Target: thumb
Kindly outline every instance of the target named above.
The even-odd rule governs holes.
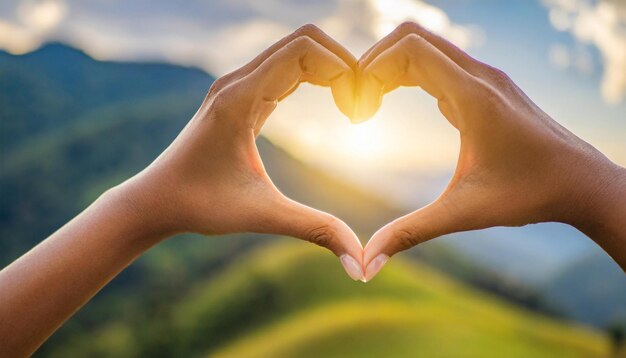
[[[362,261],[363,248],[356,234],[351,230],[349,226],[339,219],[329,214],[304,205],[281,195],[281,199],[274,204],[270,214],[271,218],[267,218],[264,232],[286,235],[302,239],[328,249],[338,257],[348,275],[355,280],[364,280],[364,273]]]
[[[405,216],[397,219],[381,228],[371,237],[364,250],[363,265],[365,268],[365,277],[366,281],[371,280],[380,270],[390,257],[397,253],[408,249],[421,243],[448,233],[455,232],[454,221],[451,217],[450,213],[439,199],[427,206]]]

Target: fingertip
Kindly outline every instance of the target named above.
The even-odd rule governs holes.
[[[337,242],[340,243],[339,252],[334,252],[339,258],[347,274],[354,280],[365,282],[365,267],[363,264],[363,247],[357,236],[351,228],[341,220],[335,218],[336,226],[335,232],[337,236]]]
[[[349,91],[347,88],[338,88],[336,87],[332,89],[334,99],[337,106],[341,113],[351,120],[351,122],[355,114],[356,106],[356,102],[354,98],[353,91],[350,87]]]
[[[348,254],[344,254],[339,257],[340,261],[349,277],[356,281],[359,280],[365,283],[365,276],[361,265],[355,258]]]
[[[359,78],[356,83],[355,94],[354,114],[351,118],[351,123],[361,123],[373,117],[378,110],[382,103],[383,90],[382,85],[378,83],[364,71],[359,76]]]
[[[392,250],[393,230],[393,223],[390,223],[380,229],[373,235],[364,249],[363,256],[363,265],[365,268],[364,273],[366,282],[370,281],[379,273],[382,268],[388,261],[391,256],[396,253]]]
[[[362,123],[372,118],[374,115],[376,111],[372,111],[368,109],[364,110],[362,108],[358,108],[356,105],[353,111],[353,115],[349,117],[350,120],[352,124],[357,124]]]
[[[389,260],[389,256],[385,254],[379,254],[368,264],[365,270],[365,282],[371,281],[380,271],[387,262]]]
[[[349,69],[340,77],[335,80],[332,86],[332,91],[335,102],[340,111],[350,120],[354,117],[357,103],[356,98],[356,77],[353,70]]]

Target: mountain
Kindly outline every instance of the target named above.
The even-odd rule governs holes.
[[[161,64],[104,62],[94,60],[79,50],[54,43],[45,45],[33,52],[17,57],[0,50],[0,118],[2,118],[2,129],[0,133],[0,149],[3,153],[14,148],[26,139],[30,139],[51,130],[61,130],[99,108],[116,104],[168,95],[196,98],[205,92],[213,79],[205,73],[197,69]]]
[[[0,52],[0,227],[0,263],[4,266],[49,234],[81,210],[107,187],[133,174],[150,162],[174,137],[193,112],[214,78],[198,70],[158,64],[131,64],[96,61],[79,51],[59,44],[50,44],[24,56],[15,56]]]
[[[497,298],[453,281],[424,265],[394,259],[375,280],[366,285],[346,279],[339,264],[330,254],[300,243],[285,242],[268,245],[241,257],[211,279],[201,282],[183,299],[171,303],[167,311],[140,321],[130,321],[123,314],[98,330],[83,334],[89,343],[78,340],[69,342],[54,353],[58,357],[110,355],[113,346],[115,356],[196,356],[205,355],[213,357],[433,357],[605,357],[609,347],[604,337],[593,330],[557,322],[515,307]]]
[[[543,289],[543,295],[546,300],[561,308],[566,315],[580,321],[602,327],[606,327],[614,323],[626,322],[626,276],[621,268],[604,253],[593,253],[573,263],[551,278]]]
[[[4,105],[0,107],[1,135],[12,140],[1,150],[0,196],[1,200],[0,219],[0,264],[7,264],[76,214],[107,188],[129,177],[150,163],[173,139],[195,112],[214,78],[199,70],[160,64],[131,64],[95,61],[81,52],[54,43],[24,56],[0,55],[0,93]],[[259,138],[258,147],[269,173],[283,192],[294,199],[334,213],[369,234],[397,214],[390,205],[295,160],[263,138]]]

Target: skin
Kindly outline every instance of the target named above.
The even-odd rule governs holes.
[[[297,237],[323,246],[337,254],[353,279],[363,279],[361,268],[362,247],[356,236],[347,225],[335,217],[292,201],[279,192],[265,172],[255,144],[255,139],[264,122],[280,100],[297,88],[303,81],[330,87],[340,109],[350,116],[353,109],[355,57],[315,27],[305,26],[272,46],[244,67],[217,80],[196,114],[171,145],[147,168],[129,180],[105,193],[87,209],[37,246],[0,272],[0,356],[13,357],[30,355],[65,321],[116,275],[149,248],[168,237],[181,232],[194,232],[209,235],[242,232],[272,233]]]
[[[622,269],[626,268],[626,177],[626,169],[614,164],[601,153],[557,123],[537,106],[501,71],[474,59],[444,39],[431,33],[414,23],[407,22],[401,25],[371,48],[359,61],[359,100],[356,115],[362,119],[371,116],[379,107],[384,94],[400,86],[419,86],[437,99],[440,112],[459,133],[461,144],[456,170],[445,191],[432,204],[389,223],[374,234],[364,250],[363,262],[367,281],[373,278],[390,256],[426,241],[450,233],[499,226],[516,226],[544,222],[560,222],[572,225],[591,238],[615,259]]]
[[[444,40],[408,22],[371,48],[358,62],[349,52],[312,25],[307,25],[270,47],[247,65],[215,81],[199,110],[173,143],[145,170],[102,195],[95,203],[44,241],[0,272],[0,357],[29,356],[65,321],[126,266],[155,244],[180,232],[194,232],[209,235],[242,232],[272,233],[297,237],[327,248],[337,255],[352,279],[372,279],[391,255],[443,234],[500,225],[516,226],[545,221],[561,221],[578,227],[611,254],[622,267],[626,267],[626,230],[621,224],[626,207],[626,171],[552,120],[534,104],[503,73],[473,59]],[[290,200],[278,191],[265,172],[254,141],[267,118],[279,101],[295,90],[301,81],[330,87],[339,109],[356,122],[371,117],[380,106],[382,95],[400,86],[420,86],[437,99],[443,115],[459,131],[462,145],[456,173],[442,196],[427,207],[396,220],[375,233],[364,251],[355,234],[340,219]]]

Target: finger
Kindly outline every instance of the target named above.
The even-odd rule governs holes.
[[[258,55],[249,63],[217,80],[212,87],[210,92],[223,88],[226,85],[236,81],[246,76],[259,66],[274,53],[298,37],[305,36],[309,37],[336,55],[352,68],[356,68],[357,60],[350,52],[315,25],[310,24],[306,24],[287,36],[278,41]]]
[[[302,239],[328,249],[338,257],[348,275],[355,280],[364,280],[364,273],[362,263],[362,246],[356,235],[344,222],[333,216],[301,204],[281,195],[272,205],[269,215],[264,221],[264,232],[291,236]]]
[[[442,205],[439,200],[429,205],[412,213],[398,219],[388,224],[376,232],[369,241],[364,249],[363,264],[365,268],[365,275],[366,281],[371,280],[380,270],[390,257],[399,252],[410,248],[421,243],[445,234],[458,231],[455,220],[449,211]]]
[[[338,107],[346,116],[351,117],[354,109],[354,70],[340,58],[332,52],[307,36],[302,36],[293,40],[282,48],[275,52],[253,71],[248,75],[237,82],[243,89],[248,90],[252,98],[259,101],[259,113],[268,114],[273,110],[279,100],[289,93],[302,82],[309,82],[313,84],[331,87],[332,93]]]
[[[434,46],[458,65],[469,73],[476,76],[483,64],[469,55],[447,40],[440,36],[433,33],[416,23],[408,21],[398,26],[397,28],[370,48],[359,60],[359,67],[364,68],[383,52],[387,49],[406,36],[410,34],[415,34],[423,38]]]
[[[441,102],[460,97],[465,91],[471,76],[431,44],[416,34],[409,34],[381,53],[365,67],[361,69],[360,80],[358,87],[355,118],[362,120],[369,118],[378,110],[385,90],[399,85],[408,86],[420,86]]]

